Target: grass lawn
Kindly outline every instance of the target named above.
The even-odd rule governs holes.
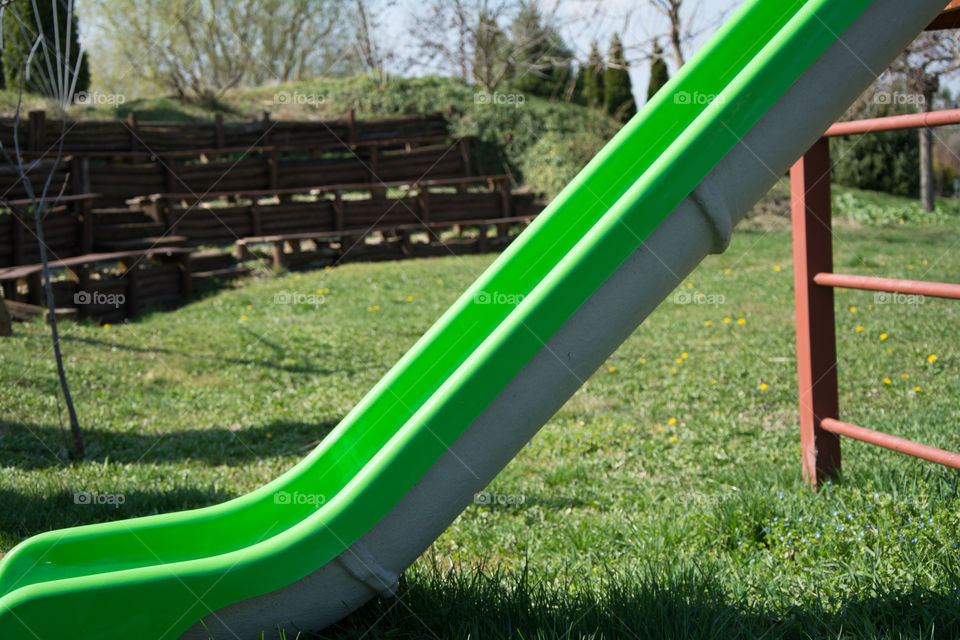
[[[504,499],[469,507],[408,572],[396,600],[374,601],[322,635],[337,638],[510,637],[664,638],[954,637],[960,634],[960,517],[956,472],[848,440],[843,443],[845,478],[815,494],[800,481],[790,237],[786,231],[739,231],[726,255],[709,257],[677,291],[704,294],[712,304],[682,304],[686,296],[668,300],[573,397],[487,489]],[[77,466],[67,463],[49,337],[43,324],[19,324],[0,347],[0,551],[43,530],[208,505],[249,491],[289,468],[317,443],[493,258],[473,256],[345,266],[241,284],[172,313],[158,313],[121,326],[65,325],[63,342],[79,413],[87,432],[89,457]],[[960,310],[949,302],[929,299],[913,304],[883,304],[868,292],[839,291],[836,299],[842,419],[945,448],[960,450]],[[838,228],[835,246],[837,271],[960,282],[956,227],[914,223]],[[77,490],[124,496],[122,504],[74,505]],[[312,304],[275,304],[287,293],[313,294]]]

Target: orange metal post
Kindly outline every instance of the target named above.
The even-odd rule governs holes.
[[[821,419],[838,417],[838,404],[833,289],[817,285],[814,281],[816,274],[832,272],[832,256],[829,145],[827,138],[822,138],[790,169],[798,373],[803,476],[815,487],[840,472],[841,461],[839,438],[821,427]]]

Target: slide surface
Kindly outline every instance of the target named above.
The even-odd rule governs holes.
[[[48,532],[25,541],[0,561],[0,638],[65,638],[82,631],[83,639],[177,638],[210,612],[294,583],[329,563],[380,521],[411,489],[591,295],[611,276],[808,68],[868,8],[869,0],[752,0],[746,3],[672,81],[646,105],[362,400],[309,456],[284,475],[251,494],[209,508]]]

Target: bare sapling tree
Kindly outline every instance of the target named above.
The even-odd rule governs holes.
[[[680,13],[684,0],[650,0],[651,5],[668,20],[668,27],[667,38],[677,70],[684,65],[685,59],[683,48],[684,41],[689,38],[689,34],[684,34],[684,24]]]
[[[49,252],[45,239],[44,223],[49,213],[62,197],[67,181],[57,184],[55,178],[60,172],[67,125],[67,110],[72,103],[84,51],[71,52],[74,0],[16,0],[20,3],[30,3],[30,11],[18,11],[12,0],[4,0],[0,5],[0,50],[5,43],[17,42],[18,71],[16,75],[18,97],[14,116],[12,149],[0,142],[0,155],[13,168],[26,196],[27,204],[4,197],[0,198],[0,204],[19,213],[23,220],[32,219],[39,252],[47,312],[60,387],[69,417],[70,429],[70,457],[76,459],[84,456],[84,441],[66,375],[60,341],[52,283]],[[61,125],[60,134],[55,143],[40,156],[28,161],[20,142],[23,96],[27,89],[44,95],[56,105]],[[42,9],[49,8],[53,22],[52,39],[41,18]],[[54,156],[52,161],[45,160],[46,156]]]
[[[934,106],[934,101],[941,85],[941,79],[955,73],[960,67],[960,38],[952,31],[936,31],[923,33],[910,44],[892,65],[891,70],[904,79],[909,90],[915,93],[918,98],[912,102],[920,103],[924,111],[931,111]],[[919,133],[920,196],[925,211],[932,212],[935,207],[935,189],[933,156],[934,134],[932,128],[920,128]]]
[[[352,17],[354,42],[349,54],[361,69],[367,72],[377,85],[382,88],[386,86],[388,79],[386,68],[393,59],[393,53],[379,41],[380,22],[377,15],[394,4],[388,0],[380,3],[384,6],[378,6],[376,0],[355,0],[355,5]]]

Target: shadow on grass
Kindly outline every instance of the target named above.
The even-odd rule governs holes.
[[[339,372],[352,374],[356,371],[352,369],[345,369],[335,370],[302,364],[278,364],[268,360],[226,357],[194,352],[189,352],[163,347],[141,347],[120,342],[77,336],[66,336],[62,339],[65,343],[72,341],[108,349],[114,349],[136,353],[172,355],[199,361],[207,361],[238,366],[253,366],[298,374],[331,375]],[[267,341],[262,337],[248,330],[244,329],[252,337],[264,343],[276,353],[279,358],[287,357],[287,350],[281,346]],[[319,353],[313,353],[310,358],[319,362],[337,361],[335,357]]]
[[[303,637],[312,639],[383,638],[560,638],[661,639],[666,638],[717,639],[737,638],[790,639],[853,637],[872,638],[914,638],[957,637],[960,621],[960,577],[934,592],[920,588],[854,599],[825,606],[818,603],[777,612],[747,605],[745,597],[734,598],[720,586],[719,578],[700,568],[673,571],[650,566],[629,579],[614,579],[596,591],[583,592],[563,587],[544,587],[524,570],[519,577],[505,577],[501,571],[485,572],[481,568],[447,571],[413,568],[401,580],[397,599],[375,599],[332,627]],[[581,582],[575,577],[557,582],[571,586]]]
[[[139,121],[146,122],[156,121],[175,122],[210,122],[211,118],[207,115],[199,116],[191,113],[186,104],[176,98],[166,97],[167,98],[131,99],[116,107],[116,118],[127,118],[130,113],[135,113]],[[228,104],[218,100],[211,100],[198,106],[228,116],[241,116],[242,112]]]
[[[117,494],[91,493],[92,489],[78,480],[78,486],[64,488],[53,493],[47,492],[42,495],[32,495],[0,487],[0,533],[3,539],[16,542],[45,531],[83,525],[113,521],[135,517],[193,509],[220,503],[235,497],[218,489],[179,488],[161,491],[127,490]]]
[[[85,430],[87,462],[110,462],[128,464],[149,464],[193,460],[213,465],[237,465],[256,459],[288,455],[305,455],[339,423],[339,417],[315,422],[275,421],[263,425],[217,429],[199,429],[162,433],[142,433],[99,430]],[[42,425],[0,420],[0,441],[4,442],[0,456],[0,467],[14,467],[26,470],[68,465],[66,441],[63,432],[56,425]]]

